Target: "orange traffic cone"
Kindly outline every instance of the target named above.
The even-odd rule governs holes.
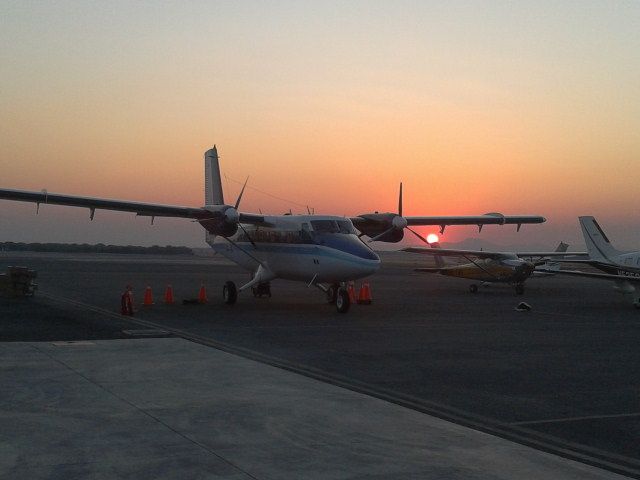
[[[358,304],[367,304],[367,305],[372,303],[372,297],[370,287],[368,282],[364,282],[361,287],[359,293],[357,301]]]
[[[173,290],[171,285],[168,285],[166,289],[165,296],[165,304],[173,304],[174,302]]]
[[[148,286],[145,291],[143,305],[148,306],[153,305],[153,300],[152,291],[150,286]]]
[[[356,303],[357,299],[354,286],[354,281],[349,281],[347,287],[347,291],[350,301],[350,303]]]
[[[206,289],[205,288],[204,283],[202,283],[200,288],[199,295],[198,299],[199,303],[203,304],[207,303]]]

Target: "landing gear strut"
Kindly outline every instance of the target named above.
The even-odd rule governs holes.
[[[327,302],[330,304],[335,304],[337,300],[338,292],[340,288],[341,287],[337,284],[332,284],[327,288],[326,292],[327,298]]]
[[[478,286],[475,284],[471,284],[469,287],[469,291],[474,294],[478,292]]]

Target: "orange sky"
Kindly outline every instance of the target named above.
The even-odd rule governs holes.
[[[194,2],[189,4],[57,2],[51,5],[10,2],[1,6],[7,28],[0,29],[0,41],[11,47],[0,53],[6,71],[0,79],[0,187],[30,189],[187,205],[202,204],[202,154],[216,142],[225,174],[240,181],[250,174],[250,185],[322,212],[348,215],[396,208],[398,183],[405,185],[405,214],[476,214],[491,211],[545,215],[550,221],[517,237],[506,228],[485,229],[482,235],[497,243],[555,244],[559,240],[580,241],[576,216],[594,214],[623,245],[638,246],[637,187],[640,183],[640,56],[640,5],[634,2],[502,3],[468,1],[448,4],[417,2]],[[31,207],[3,201],[0,205],[1,240],[51,241],[94,241],[201,245],[199,226],[168,223],[153,230],[125,214],[101,215],[108,228],[87,224],[85,212],[67,212],[60,208],[34,218]],[[304,208],[248,190],[242,208],[276,213]],[[474,234],[474,229],[450,229],[445,238],[451,242]],[[235,198],[239,185],[229,183],[227,198]]]

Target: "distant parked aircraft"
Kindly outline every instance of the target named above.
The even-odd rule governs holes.
[[[580,216],[579,221],[588,252],[588,258],[557,260],[560,262],[579,263],[591,265],[605,273],[578,271],[580,270],[558,270],[553,273],[614,281],[614,289],[629,298],[636,308],[640,308],[640,294],[638,290],[640,286],[640,252],[622,252],[615,249],[602,229],[593,216]]]
[[[408,252],[425,254],[434,256],[437,267],[431,268],[415,268],[417,272],[435,273],[479,282],[483,285],[497,283],[505,283],[514,286],[516,294],[520,295],[524,293],[524,283],[531,276],[536,274],[550,275],[559,269],[559,264],[550,261],[552,257],[565,257],[568,244],[561,242],[554,252],[494,252],[475,250],[441,249],[438,244],[431,244],[432,248],[418,247],[410,247],[402,250]],[[452,265],[446,265],[443,257],[455,257],[467,259],[468,263]],[[473,293],[477,293],[478,285],[473,282],[468,289]],[[546,268],[541,272],[535,271],[538,266]]]

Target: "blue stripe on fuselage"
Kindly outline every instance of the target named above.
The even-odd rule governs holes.
[[[371,264],[372,261],[379,261],[379,257],[373,252],[374,258],[364,258],[349,252],[326,245],[288,244],[277,244],[257,243],[257,248],[254,248],[252,244],[248,242],[236,242],[240,248],[252,254],[262,252],[276,253],[296,255],[307,255],[321,257],[332,257],[340,260],[358,264]],[[212,246],[215,251],[221,253],[232,245],[225,243],[215,243]],[[320,248],[323,246],[327,248]]]

